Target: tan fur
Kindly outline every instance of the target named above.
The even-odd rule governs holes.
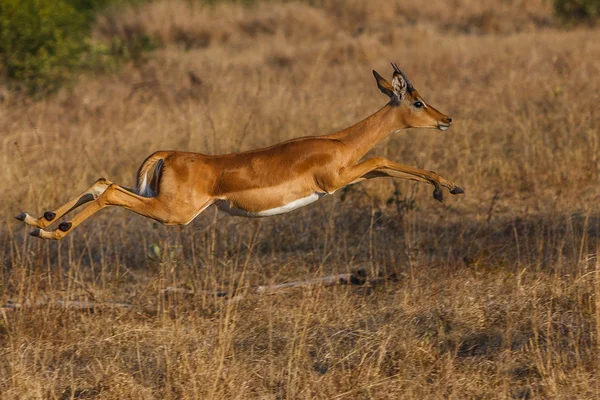
[[[377,112],[359,123],[334,134],[294,139],[263,149],[215,156],[177,151],[160,151],[149,156],[138,170],[136,190],[130,190],[102,179],[89,189],[57,209],[55,221],[66,213],[86,202],[93,201],[68,224],[61,224],[55,231],[36,230],[31,234],[46,239],[61,239],[94,213],[107,206],[119,206],[166,224],[187,224],[206,208],[217,201],[229,203],[227,207],[242,210],[250,214],[278,208],[314,194],[332,193],[345,186],[362,180],[385,176],[407,179],[433,184],[441,201],[441,187],[445,187],[455,194],[463,192],[458,186],[432,172],[401,165],[380,157],[358,162],[374,145],[392,132],[409,127],[448,128],[452,119],[430,106],[418,109],[413,107],[414,101],[423,101],[417,91],[408,92],[395,75],[396,89],[375,72],[378,85],[390,98],[390,102]],[[36,219],[22,213],[18,218],[30,225],[44,228],[50,224],[44,217]],[[149,183],[149,175],[154,171],[154,178]],[[402,97],[398,96],[397,90],[402,90]]]

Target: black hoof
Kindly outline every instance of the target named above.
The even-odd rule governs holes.
[[[45,211],[43,215],[46,220],[48,221],[52,221],[56,216],[56,214],[55,213],[50,211]]]
[[[25,213],[21,213],[17,215],[16,214],[15,218],[20,221],[24,221],[26,217],[26,214]]]
[[[440,202],[443,202],[443,192],[441,188],[442,187],[436,186],[433,193],[433,197]]]
[[[37,228],[39,229],[36,229],[31,232],[30,231],[30,235],[36,237],[40,237],[41,235],[41,229]]]
[[[466,192],[463,189],[457,186],[457,187],[451,190],[450,193],[454,195],[460,194],[464,194]]]
[[[66,232],[71,228],[72,224],[71,222],[61,222],[63,223],[59,224],[58,229],[63,232]]]

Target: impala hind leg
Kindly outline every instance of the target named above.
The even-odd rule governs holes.
[[[42,217],[38,218],[33,217],[24,212],[17,215],[15,218],[26,223],[28,225],[40,228],[45,228],[66,214],[83,205],[98,198],[98,197],[113,183],[103,178],[99,178],[94,184],[56,209],[51,211],[44,212]]]
[[[37,229],[31,232],[32,236],[47,239],[60,240],[72,231],[83,222],[97,212],[106,207],[111,206],[120,206],[141,215],[166,224],[185,224],[190,222],[198,213],[195,209],[183,207],[171,207],[163,202],[159,197],[146,197],[140,196],[125,188],[113,183],[94,201],[85,208],[70,221],[59,224],[58,228],[52,231],[48,231],[41,229]],[[207,205],[200,210],[202,210],[211,203],[207,201]]]

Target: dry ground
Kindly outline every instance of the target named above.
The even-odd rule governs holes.
[[[124,66],[110,75],[81,77],[77,85],[36,104],[5,93],[0,110],[0,216],[0,302],[75,300],[134,304],[131,310],[103,308],[92,312],[41,306],[0,313],[0,395],[1,399],[76,398],[115,399],[261,398],[265,399],[468,398],[599,398],[600,326],[600,111],[600,31],[587,28],[565,31],[553,22],[549,1],[450,1],[411,2],[322,0],[314,7],[298,3],[206,8],[192,2],[162,0],[128,11],[114,10],[98,21],[95,34],[99,39],[147,34],[159,47],[148,59]],[[383,179],[362,184],[290,214],[256,221],[206,211],[187,227],[164,227],[120,209],[105,210],[59,243],[36,240],[11,216],[24,210],[37,214],[60,203],[101,176],[129,185],[139,163],[155,149],[178,149],[217,153],[255,148],[298,136],[333,132],[366,117],[385,103],[370,72],[374,68],[390,77],[389,61],[395,61],[405,70],[425,99],[456,120],[449,132],[409,130],[384,140],[371,152],[407,164],[434,170],[465,188],[466,195],[437,203],[425,186]],[[236,303],[201,292],[307,279],[360,268],[373,276],[394,274],[396,279],[374,287],[342,286],[247,297]],[[164,297],[160,291],[170,285],[194,290],[197,295]]]

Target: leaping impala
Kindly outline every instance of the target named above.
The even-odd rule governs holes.
[[[380,177],[394,177],[428,183],[434,186],[433,197],[441,202],[443,198],[442,187],[446,187],[453,194],[465,193],[456,184],[432,172],[402,165],[380,157],[359,161],[375,144],[390,134],[409,127],[436,128],[443,131],[450,127],[452,119],[425,102],[403,72],[393,63],[394,70],[391,84],[373,70],[378,88],[391,99],[382,109],[358,123],[334,134],[293,139],[264,149],[214,156],[180,151],[159,151],[149,156],[138,169],[136,189],[127,189],[101,177],[89,188],[53,211],[47,211],[39,219],[22,212],[16,218],[38,228],[31,232],[32,237],[60,240],[93,214],[108,206],[120,206],[168,225],[187,224],[212,204],[229,214],[247,217],[262,217],[286,213],[311,203],[343,187],[363,180]],[[70,221],[60,223],[57,229],[50,231],[44,229],[59,218],[87,202],[92,202]]]

